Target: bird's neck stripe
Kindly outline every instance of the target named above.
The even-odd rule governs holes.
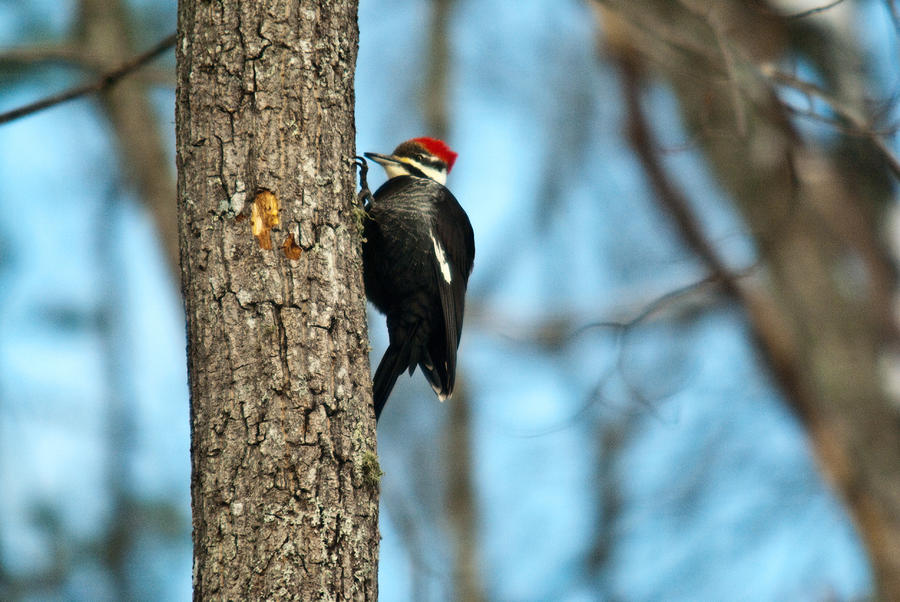
[[[447,174],[446,170],[422,163],[414,159],[405,157],[402,157],[398,159],[407,166],[407,173],[410,175],[429,178],[443,185],[446,183]]]

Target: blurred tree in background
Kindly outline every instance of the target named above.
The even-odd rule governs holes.
[[[472,217],[478,248],[460,354],[461,394],[439,405],[420,376],[399,382],[379,426],[382,487],[380,592],[383,599],[817,600],[900,597],[900,445],[896,319],[896,95],[899,16],[893,0],[620,1],[568,0],[516,4],[481,0],[361,0],[356,112],[359,150],[387,152],[403,139],[422,134],[443,135],[461,155],[448,184]],[[0,508],[0,599],[184,599],[190,590],[187,403],[183,327],[173,269],[173,62],[167,58],[135,72],[101,94],[5,124],[0,135]],[[2,112],[106,72],[174,31],[175,3],[78,1],[65,6],[41,1],[0,7]],[[371,323],[373,353],[383,351],[384,333],[378,320]]]
[[[627,133],[663,208],[673,217],[685,242],[707,267],[712,281],[744,309],[758,349],[771,374],[809,432],[820,463],[853,514],[871,555],[881,599],[900,599],[900,415],[881,375],[881,365],[895,361],[898,343],[894,302],[896,274],[883,228],[900,164],[886,143],[866,78],[858,45],[810,19],[811,12],[782,16],[766,3],[682,1],[676,2],[604,2],[609,48],[620,68],[628,111]],[[746,278],[729,270],[699,225],[693,209],[661,164],[639,94],[644,70],[661,75],[670,82],[683,116],[717,179],[732,197],[757,250],[755,269]],[[841,136],[827,141],[803,135],[793,117],[834,125]],[[807,101],[797,107],[784,97],[791,91]]]

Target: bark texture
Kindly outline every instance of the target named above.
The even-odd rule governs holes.
[[[354,75],[358,38],[355,0],[328,1],[179,2],[176,111],[179,225],[183,285],[188,323],[192,434],[192,478],[195,599],[300,599],[304,600],[373,599],[377,596],[377,468],[357,212],[354,202]]]

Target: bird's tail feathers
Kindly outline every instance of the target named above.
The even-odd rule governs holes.
[[[377,422],[399,375],[407,368],[408,362],[402,360],[402,350],[400,346],[391,345],[385,352],[376,370],[373,380],[373,396],[375,413]]]
[[[417,324],[408,332],[407,336],[398,337],[399,341],[392,342],[384,353],[373,378],[373,396],[376,420],[378,420],[399,375],[408,369],[411,376],[420,357],[413,357],[414,350],[422,346],[417,339],[421,326]]]
[[[418,365],[441,402],[445,401],[452,395],[453,389],[453,379],[448,371],[447,365],[433,361],[431,354],[427,354]]]

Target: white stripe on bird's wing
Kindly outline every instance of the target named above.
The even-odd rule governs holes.
[[[435,237],[433,232],[431,232],[430,236],[433,243],[434,251],[440,267],[443,278],[449,285],[451,282],[451,272],[450,267],[443,249]]]

